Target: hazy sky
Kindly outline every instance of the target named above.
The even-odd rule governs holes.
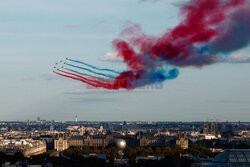
[[[122,63],[101,61],[98,59],[109,52],[113,51],[111,45],[112,40],[117,37],[122,29],[129,22],[139,23],[145,33],[158,36],[174,26],[182,19],[178,15],[178,5],[172,0],[157,1],[115,0],[100,1],[94,0],[90,1],[82,0],[2,0],[0,4],[0,113],[0,120],[34,120],[38,115],[42,119],[53,120],[73,120],[76,113],[80,120],[135,120],[168,121],[183,120],[181,121],[204,120],[215,118],[225,118],[235,120],[250,121],[250,63],[220,63],[200,69],[196,68],[190,68],[180,69],[180,75],[177,79],[164,82],[164,89],[154,90],[117,91],[95,90],[87,90],[85,85],[79,82],[53,75],[53,67],[56,62],[67,57],[80,58],[91,64],[116,69],[120,67]],[[243,55],[249,56],[249,47],[232,54],[232,56]]]

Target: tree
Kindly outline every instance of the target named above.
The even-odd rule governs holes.
[[[147,155],[152,155],[153,153],[153,151],[151,147],[148,147],[146,150]]]
[[[124,151],[125,157],[129,159],[129,163],[131,167],[134,167],[136,164],[135,157],[136,159],[136,152],[134,148],[129,146],[127,146]]]
[[[85,154],[89,154],[90,153],[90,149],[89,146],[83,146],[82,148],[82,152]]]
[[[94,153],[98,154],[99,152],[98,147],[96,145],[93,150]]]
[[[156,147],[155,149],[155,153],[157,156],[161,155],[161,148],[160,147]]]

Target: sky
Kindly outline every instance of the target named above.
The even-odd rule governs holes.
[[[117,61],[105,61],[105,55],[114,51],[111,45],[113,39],[115,39],[126,25],[132,22],[140,25],[145,33],[157,36],[162,34],[179,23],[181,19],[178,14],[179,1],[169,0],[156,1],[118,0],[99,1],[95,0],[90,1],[82,0],[2,0],[0,4],[0,112],[0,120],[35,120],[39,115],[41,119],[52,120],[74,120],[75,115],[78,114],[78,120],[89,121],[203,121],[214,118],[246,121],[250,121],[250,63],[219,63],[201,68],[181,68],[179,77],[173,80],[164,82],[162,89],[145,89],[110,91],[102,89],[86,89],[86,84],[57,76],[52,73],[55,63],[67,57],[84,60],[86,62],[102,67],[117,69],[124,67],[124,63]],[[231,54],[232,58],[243,55],[250,56],[249,47]]]

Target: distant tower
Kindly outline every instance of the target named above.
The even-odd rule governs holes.
[[[78,122],[78,118],[77,113],[75,117],[75,122]]]
[[[54,131],[54,127],[52,123],[50,126],[50,131]]]
[[[38,121],[40,121],[40,117],[38,115],[37,120]]]
[[[216,135],[217,131],[216,133],[216,127],[214,122],[212,122],[211,125],[211,134]]]
[[[209,127],[208,123],[204,123],[203,130],[203,134],[209,134]]]

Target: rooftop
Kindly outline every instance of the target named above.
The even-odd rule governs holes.
[[[214,162],[219,163],[250,163],[250,149],[232,149],[230,150],[226,150],[226,151],[219,154],[215,157]]]

